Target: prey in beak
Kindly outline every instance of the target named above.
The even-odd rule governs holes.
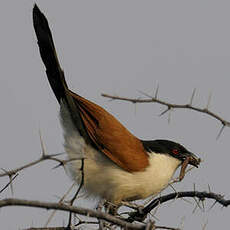
[[[185,158],[185,161],[188,157],[188,164],[195,166],[197,169],[201,161],[201,158],[198,158],[195,154],[191,153]]]
[[[179,181],[180,181],[184,178],[186,171],[186,169],[189,164],[198,168],[199,165],[201,161],[201,159],[199,158],[194,154],[190,152],[188,154],[187,152],[184,156],[182,163],[179,177]]]

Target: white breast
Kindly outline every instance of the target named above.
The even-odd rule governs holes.
[[[65,142],[64,146],[70,160],[71,159],[80,158],[84,157],[84,187],[87,193],[102,197],[114,203],[119,203],[123,200],[132,200],[145,198],[151,195],[155,195],[167,186],[176,169],[177,169],[181,162],[175,158],[165,154],[149,153],[149,166],[144,171],[131,173],[122,169],[115,164],[107,157],[103,153],[99,152],[90,146],[87,146],[84,140],[74,126],[71,120],[68,112],[62,104],[60,112],[61,122],[63,127]],[[70,162],[70,169],[75,180],[80,182],[81,174],[79,170],[81,167],[81,160],[75,160]]]

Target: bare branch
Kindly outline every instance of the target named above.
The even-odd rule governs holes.
[[[163,226],[155,226],[155,229],[161,229],[174,230],[181,230],[179,228],[175,228]]]
[[[40,163],[41,162],[47,160],[52,160],[58,162],[62,165],[66,164],[67,163],[63,160],[57,158],[54,156],[60,155],[58,154],[55,154],[51,155],[42,155],[40,158],[29,163],[12,170],[8,170],[2,169],[4,172],[5,173],[0,173],[0,177],[9,176],[15,175],[18,172],[25,169]]]
[[[66,228],[68,227],[46,227],[48,228],[44,227],[46,228],[41,227],[43,228],[39,227],[38,228],[32,227],[33,228],[24,229],[27,230],[70,230]]]
[[[230,200],[228,200],[224,199],[222,195],[210,192],[206,192],[190,191],[185,191],[183,192],[171,193],[167,195],[163,196],[160,197],[155,199],[149,204],[145,207],[139,211],[131,213],[130,217],[128,219],[129,222],[134,222],[132,221],[137,220],[139,221],[145,219],[146,215],[153,209],[159,205],[159,203],[161,204],[174,199],[177,198],[188,197],[192,197],[192,198],[196,197],[200,200],[204,200],[206,198],[215,200],[215,203],[218,203],[225,207],[229,206],[230,204]]]
[[[107,94],[100,94],[104,97],[109,98],[115,100],[120,100],[135,103],[157,103],[165,106],[168,108],[160,114],[162,115],[167,112],[171,109],[188,109],[203,113],[208,115],[214,118],[220,122],[224,126],[230,127],[230,122],[224,119],[219,115],[211,111],[206,107],[207,108],[200,108],[192,105],[191,102],[193,101],[194,93],[195,95],[195,91],[194,89],[192,96],[191,101],[190,99],[190,104],[175,104],[171,103],[158,99],[155,97],[143,99],[139,99],[123,97],[109,95]],[[211,96],[210,98],[209,96],[208,105],[209,105]]]
[[[16,199],[2,199],[4,200],[0,200],[0,207],[13,206],[34,207],[46,209],[53,209],[71,212],[74,213],[89,217],[94,217],[100,219],[102,219],[111,223],[122,227],[126,229],[140,230],[144,230],[145,228],[145,224],[135,224],[129,223],[125,221],[103,212],[91,210],[89,209],[71,206],[63,204],[47,202],[43,202],[30,200]]]

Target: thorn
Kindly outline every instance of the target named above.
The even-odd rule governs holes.
[[[45,150],[44,143],[42,137],[40,127],[39,129],[39,133],[40,141],[42,152],[42,157],[46,156],[45,155]]]
[[[148,213],[153,216],[152,217],[156,219],[158,222],[159,220],[160,219],[156,217],[156,214],[161,204],[161,203],[159,200],[158,203],[156,207],[156,209],[155,207],[153,214],[152,212]]]
[[[64,163],[62,162],[60,162],[60,163],[52,168],[53,169],[51,170],[56,169],[62,166],[64,167]]]
[[[60,152],[62,153],[58,153],[50,155],[52,157],[58,156],[61,155],[66,154],[66,152]]]
[[[207,226],[208,222],[208,219],[204,224],[202,228],[202,230],[205,230]]]
[[[208,110],[210,105],[212,94],[212,92],[210,92],[208,98],[207,107],[206,105],[206,110]]]
[[[138,92],[147,97],[151,99],[154,99],[152,96],[139,90],[138,91]]]
[[[195,94],[196,90],[196,89],[195,87],[192,93],[192,95],[190,101],[190,105],[192,105]]]
[[[210,194],[211,192],[210,185],[208,183],[208,188]]]
[[[195,186],[195,182],[193,185],[194,192],[196,192]]]
[[[209,211],[214,207],[217,202],[218,201],[214,201],[214,202],[210,208],[207,210]]]
[[[7,169],[2,168],[1,169],[5,174],[10,175],[9,171],[5,170]]]
[[[182,197],[180,199],[190,204],[192,204],[192,202]]]
[[[170,124],[171,120],[172,109],[170,109],[168,115],[168,124]]]
[[[173,190],[176,194],[177,193],[176,189],[171,185],[173,184],[169,184],[169,185]]]
[[[193,211],[193,213],[194,213],[197,207],[201,210],[203,209],[200,207],[199,201],[197,201],[197,200],[194,196],[193,198],[195,201],[197,205],[196,206]]]
[[[220,130],[216,138],[216,140],[218,140],[222,133],[225,127],[225,125],[224,123]]]
[[[165,110],[161,113],[158,115],[161,116],[163,115],[172,109],[168,106],[166,110]]]
[[[83,221],[80,219],[81,218],[76,215],[76,217],[75,215],[76,219],[78,219],[79,221]]]
[[[192,212],[194,214],[197,208],[197,205],[196,205]]]
[[[176,197],[175,195],[174,202],[177,198],[178,199],[179,192],[178,194],[178,191]]]
[[[12,177],[11,178],[10,180],[0,191],[1,194],[8,186],[12,184],[13,180],[20,174],[16,174]]]
[[[157,99],[158,97],[159,88],[159,84],[157,84],[157,86],[154,98]]]
[[[204,201],[206,200],[202,199],[201,200],[201,201],[203,212],[205,212],[205,208]]]
[[[14,183],[10,183],[10,184],[10,188],[12,196],[14,195],[13,184]],[[13,180],[12,175],[9,175],[9,176],[10,181],[8,182],[11,182]]]

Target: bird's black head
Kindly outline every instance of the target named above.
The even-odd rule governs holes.
[[[178,159],[182,161],[182,162],[189,157],[189,164],[194,165],[192,166],[198,167],[199,163],[200,163],[201,159],[199,158],[194,154],[189,151],[183,146],[178,143],[172,141],[166,140],[154,140],[152,141],[142,141],[142,143],[146,151],[151,152],[153,152],[161,154],[169,154],[169,155]]]

